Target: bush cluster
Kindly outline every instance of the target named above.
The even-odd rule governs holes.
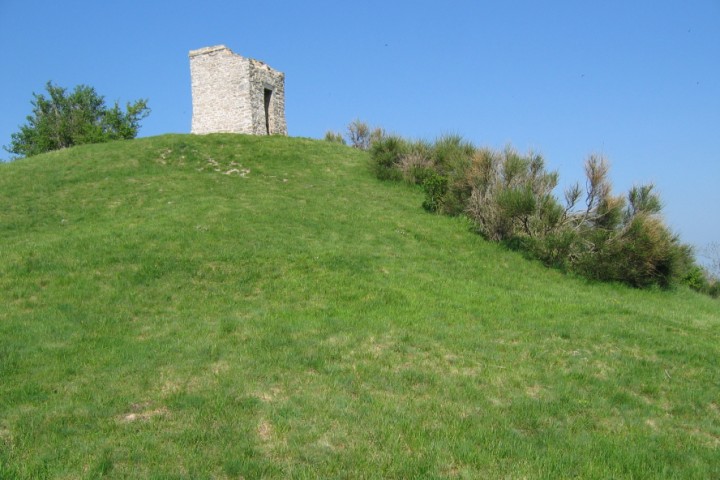
[[[356,119],[347,126],[347,142],[341,133],[331,131],[327,131],[324,137],[325,140],[333,143],[348,144],[355,148],[363,150],[369,150],[374,142],[385,137],[387,133],[381,128],[377,127],[371,128],[367,122]]]
[[[346,146],[346,142],[342,134],[332,131],[327,131],[325,135],[324,140],[332,143],[338,143]]]
[[[711,272],[697,265],[693,265],[682,280],[693,289],[697,291],[708,295],[714,298],[720,298],[720,280]]]
[[[625,195],[614,195],[610,184],[608,163],[602,157],[591,155],[585,163],[585,187],[576,184],[565,191],[562,201],[554,194],[559,178],[557,172],[547,170],[543,156],[533,153],[523,155],[510,148],[500,151],[477,147],[455,135],[442,136],[433,143],[407,140],[396,136],[383,135],[372,142],[369,147],[372,169],[378,178],[404,181],[421,186],[425,193],[424,208],[429,211],[452,215],[465,214],[473,220],[479,233],[489,240],[503,243],[551,266],[595,280],[620,282],[639,288],[655,286],[666,287],[683,282],[698,290],[709,292],[712,284],[695,263],[692,250],[670,231],[660,216],[661,202],[651,184],[634,187]]]

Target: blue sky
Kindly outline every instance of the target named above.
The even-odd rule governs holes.
[[[191,2],[66,0],[62,1],[0,0],[0,44],[4,50],[0,78],[0,145],[9,145],[11,134],[26,120],[33,92],[42,92],[48,79],[62,86],[91,85],[110,102],[148,98],[153,113],[144,121],[140,136],[190,132],[191,108],[188,50],[223,43],[237,53],[261,60],[286,73],[286,111],[289,135],[319,138],[329,129],[341,130],[356,117],[407,137],[432,139],[444,133],[457,133],[479,146],[539,151],[566,185],[582,179],[583,162],[591,152],[607,156],[616,193],[624,192],[634,184],[654,182],[665,204],[665,219],[685,242],[700,246],[720,240],[720,83],[720,0],[526,1],[358,1]],[[0,159],[10,155],[0,150]]]

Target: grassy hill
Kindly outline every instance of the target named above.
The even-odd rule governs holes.
[[[720,478],[720,304],[688,291],[640,291],[565,277],[482,240],[465,220],[427,214],[420,207],[422,193],[407,186],[380,182],[369,174],[365,153],[320,141],[228,135],[168,136],[74,148],[0,166],[0,478],[595,478]]]

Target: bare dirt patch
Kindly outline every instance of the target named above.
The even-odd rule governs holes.
[[[135,411],[122,415],[120,420],[125,423],[140,421],[147,421],[155,417],[164,416],[169,415],[169,411],[165,406],[153,409],[149,409],[147,404],[133,404],[132,409],[137,411]]]

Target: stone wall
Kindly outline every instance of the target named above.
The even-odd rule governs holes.
[[[259,61],[245,58],[235,54],[223,45],[194,50],[189,53],[191,73],[193,114],[192,119],[192,133],[199,134],[222,132],[242,133],[260,135],[274,134],[287,135],[284,105],[284,74]]]

